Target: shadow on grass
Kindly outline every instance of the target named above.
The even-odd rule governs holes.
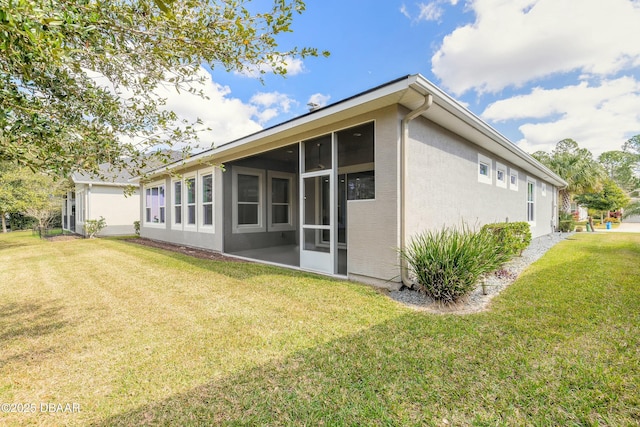
[[[45,336],[49,336],[68,326],[68,322],[63,319],[61,313],[62,308],[57,301],[45,302],[27,302],[15,304],[6,304],[0,305],[0,347],[6,350],[0,352],[0,368],[12,362],[23,362],[27,360],[33,363],[55,354],[57,348],[49,346],[42,348],[38,345],[30,346],[25,350],[12,354],[6,351],[12,340],[37,339]]]
[[[593,366],[581,359],[574,348],[563,348],[563,339],[531,337],[526,334],[511,334],[503,319],[485,316],[427,316],[410,312],[351,336],[341,338],[314,348],[297,352],[283,359],[212,381],[185,392],[99,421],[94,426],[171,425],[442,425],[445,418],[455,425],[499,425],[510,419],[515,425],[534,424],[564,425],[571,419],[586,420],[594,414],[626,419],[631,391],[617,388],[614,377],[634,365],[631,361],[608,372],[614,380],[602,377],[600,361]],[[591,401],[594,393],[617,396],[615,401],[601,400]]]
[[[27,246],[27,244],[16,241],[0,240],[0,250],[11,249]]]
[[[0,306],[0,346],[4,342],[12,339],[24,337],[36,338],[51,334],[67,326],[68,322],[63,319],[61,314],[62,306],[55,301],[45,303],[41,302],[31,302],[4,304]]]
[[[96,426],[163,425],[289,425],[293,424],[314,425],[371,425],[388,425],[398,421],[393,409],[401,395],[398,391],[406,387],[408,382],[428,396],[429,385],[440,380],[429,375],[412,375],[423,372],[422,363],[427,371],[430,364],[443,364],[449,352],[436,352],[426,356],[415,347],[429,337],[415,337],[406,325],[416,321],[410,314],[376,326],[353,336],[342,338],[315,348],[298,352],[286,358],[208,383],[164,400],[152,403],[101,421]],[[406,377],[407,362],[417,371]],[[427,398],[423,403],[428,407],[432,402]],[[405,359],[399,365],[398,358]],[[428,327],[420,333],[428,331]]]

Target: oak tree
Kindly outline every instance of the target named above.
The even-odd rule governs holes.
[[[78,170],[100,175],[99,165],[108,161],[115,170],[126,169],[134,175],[145,169],[149,156],[158,147],[166,148],[196,141],[195,123],[181,123],[153,91],[161,85],[170,85],[179,90],[198,92],[193,83],[204,78],[198,71],[202,65],[232,71],[254,70],[286,75],[286,64],[289,59],[328,53],[305,47],[278,48],[278,36],[291,31],[294,15],[305,11],[303,0],[276,0],[255,4],[248,0],[0,0],[0,160],[63,176]]]

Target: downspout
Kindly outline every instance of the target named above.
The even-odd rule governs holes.
[[[402,119],[401,126],[400,155],[400,171],[399,175],[400,181],[400,191],[399,195],[400,203],[400,249],[404,250],[406,243],[406,209],[405,204],[406,196],[406,144],[409,137],[409,123],[414,119],[422,114],[430,108],[434,99],[431,94],[426,94],[423,104],[414,110],[410,112]],[[407,261],[401,256],[401,280],[403,284],[409,288],[412,284],[408,275]]]

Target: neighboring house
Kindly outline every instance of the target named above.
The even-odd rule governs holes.
[[[640,189],[636,189],[629,194],[631,202],[632,203],[640,203]],[[624,222],[635,223],[640,223],[640,215],[632,215],[624,219]]]
[[[588,218],[588,209],[585,207],[581,206],[574,202],[572,202],[571,205],[571,212],[574,217],[577,221],[586,221]]]
[[[396,289],[402,277],[398,249],[419,232],[465,223],[475,228],[486,223],[528,221],[534,238],[551,233],[556,227],[558,189],[567,185],[565,181],[527,154],[422,76],[412,74],[270,128],[193,156],[188,160],[155,170],[141,183],[141,236],[151,239],[218,251],[228,254],[337,276]]]
[[[73,185],[73,190],[68,192],[63,199],[62,216],[63,229],[79,234],[85,235],[84,225],[87,220],[96,220],[104,216],[107,226],[100,232],[100,236],[117,235],[129,235],[134,234],[134,222],[140,219],[139,213],[140,199],[138,189],[131,195],[125,196],[125,188],[130,185],[131,175],[124,171],[119,172],[109,171],[109,166],[105,164],[100,166],[104,179],[95,178],[83,173],[74,173],[70,178]]]

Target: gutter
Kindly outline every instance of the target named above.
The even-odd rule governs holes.
[[[406,243],[406,209],[405,205],[406,183],[406,151],[405,147],[409,136],[409,123],[416,118],[428,110],[432,106],[433,98],[431,94],[426,93],[423,104],[404,116],[401,123],[400,156],[400,168],[399,172],[400,188],[399,194],[400,212],[400,249],[404,250]],[[412,284],[408,276],[408,269],[406,260],[401,256],[401,281],[404,286],[411,287]]]

